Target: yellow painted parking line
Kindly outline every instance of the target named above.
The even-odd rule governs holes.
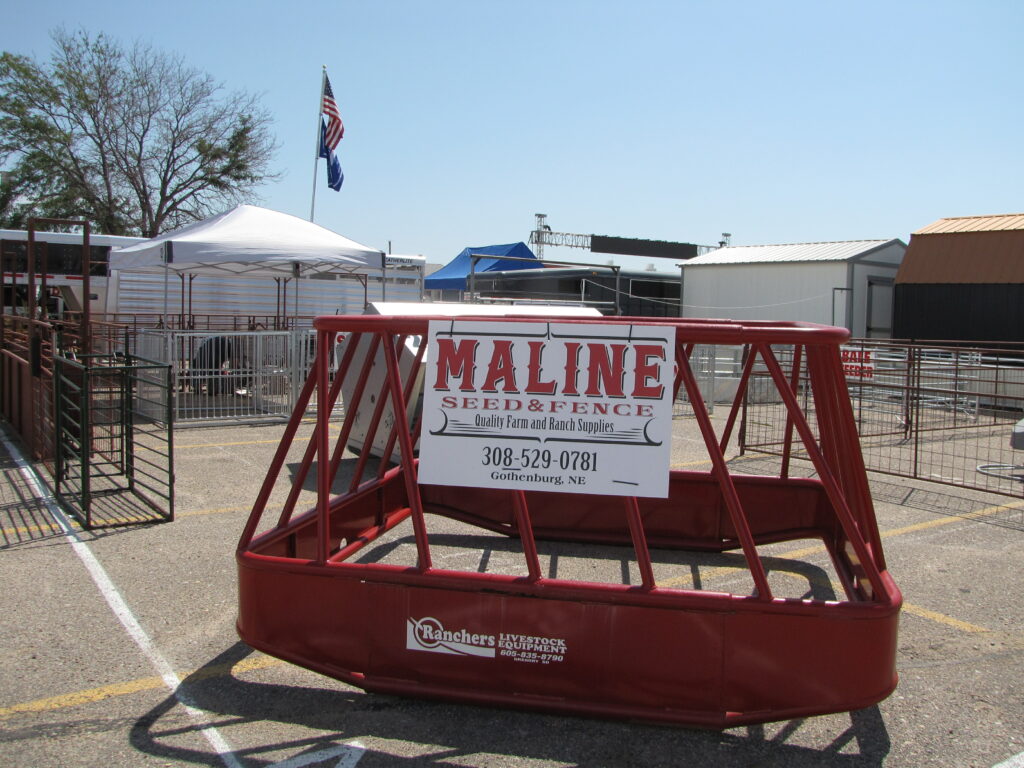
[[[670,465],[670,469],[681,469],[689,467],[702,466],[710,465],[712,461],[708,460],[701,460],[697,461],[693,461],[681,463],[673,464]]]
[[[217,443],[176,444],[174,449],[210,448],[215,447],[234,447],[265,444],[279,444],[281,439],[263,440],[245,441]]]
[[[115,697],[164,687],[165,683],[161,677],[148,677],[31,701],[0,708],[0,720],[19,714],[49,711],[92,703]],[[1024,500],[1004,505],[998,505],[959,515],[934,519],[881,532],[884,539],[995,514],[999,512],[1024,506]],[[284,663],[272,657],[259,655],[231,665],[225,664],[201,668],[186,676],[190,681],[240,674],[270,667]],[[903,608],[908,614],[929,620],[969,633],[983,633],[991,630],[905,601]],[[816,545],[780,553],[777,558],[796,559],[826,552],[824,545]],[[747,571],[741,566],[718,566],[707,570],[701,576],[702,580]],[[178,517],[248,511],[240,507],[224,507],[180,513]],[[683,587],[692,584],[692,576],[685,576],[666,580],[658,584],[662,587]],[[42,526],[23,526],[9,529],[0,529],[4,532],[28,532],[34,530],[51,530]],[[691,466],[708,462],[694,462],[683,466]],[[841,591],[841,585],[833,585],[837,592]],[[253,443],[233,443],[224,445],[240,445]],[[803,577],[776,571],[797,578]]]
[[[731,575],[739,573],[750,573],[746,566],[715,566],[701,570],[700,577],[702,583],[706,580],[714,579],[719,576]],[[662,588],[679,588],[686,589],[692,587],[694,579],[692,575],[687,575],[667,579],[657,582],[656,586]]]
[[[983,633],[990,632],[990,629],[951,617],[911,603],[904,602],[902,607],[904,611],[912,615],[940,623],[953,628],[969,633]]]
[[[704,466],[708,466],[712,464],[711,459],[705,459],[675,464],[670,465],[670,469],[680,469],[689,467]],[[738,455],[731,458],[727,458],[726,461],[730,466],[747,462],[757,461],[764,457],[753,455],[745,456]]]
[[[901,608],[909,614],[935,622],[967,633],[988,633],[990,629],[968,622],[904,601]],[[707,570],[701,574],[702,581],[731,573],[733,574],[747,571],[746,567],[734,566],[719,566]],[[682,576],[658,582],[658,587],[685,588],[691,584],[693,580],[691,576]],[[803,581],[805,577],[784,571],[775,570],[774,573]],[[839,582],[828,580],[836,594],[843,594],[843,588]],[[813,547],[803,551],[809,553],[824,551],[825,547]],[[796,551],[779,557],[789,559],[799,556]]]
[[[175,444],[175,449],[210,448],[213,447],[234,447],[258,445],[269,444],[278,444],[282,441],[279,438],[270,440],[258,440],[216,443]],[[340,426],[332,424],[328,424],[328,431],[340,434]],[[296,436],[296,439],[307,439],[312,436]],[[301,422],[304,424],[313,424],[316,422]]]
[[[1024,499],[1000,505],[996,505],[970,512],[930,520],[895,529],[891,529],[880,534],[884,538],[942,526],[964,520],[970,520],[992,515],[1007,510],[1024,507]]]
[[[46,533],[57,535],[63,535],[61,529],[54,524],[50,525],[39,525],[8,527],[0,527],[0,536],[11,537],[26,534]],[[242,512],[247,513],[251,511],[251,507],[239,507],[238,506],[180,512],[175,513],[175,519],[195,516]],[[83,530],[77,522],[73,520],[76,530]],[[154,517],[153,523],[161,522]]]
[[[42,533],[64,534],[56,524],[50,525],[39,525],[8,527],[0,527],[0,536],[14,536],[24,534]],[[184,511],[175,513],[175,519],[198,516],[232,513],[247,513],[251,512],[251,507],[234,506],[229,507]],[[80,527],[76,521],[72,521],[78,531]],[[271,513],[275,509],[268,506],[267,511]],[[152,523],[158,523],[160,520],[154,519]]]
[[[777,557],[781,559],[794,559],[803,558],[814,555],[828,552],[826,545],[821,544],[819,545],[814,545],[773,555],[773,557]]]
[[[251,511],[251,507],[245,507],[235,506],[233,507],[225,507],[209,509],[195,510],[180,512],[176,512],[176,519],[185,517],[232,513],[245,512],[247,513]]]
[[[965,520],[969,520],[991,515],[1009,509],[1018,508],[1024,506],[1024,500],[1008,504],[993,506],[979,510],[954,516],[942,517],[902,527],[879,532],[882,538],[890,538],[928,529],[944,526]],[[812,555],[826,553],[827,549],[822,543],[777,554],[772,556],[787,559],[794,559],[807,557]],[[731,570],[731,568],[720,568],[720,570]]]
[[[61,529],[55,524],[49,525],[39,525],[8,527],[0,527],[0,536],[10,536],[43,532],[63,535]],[[175,518],[235,512],[247,512],[251,509],[247,507],[226,507],[212,509],[181,512],[176,513]],[[153,523],[160,522],[154,518]],[[77,521],[73,521],[77,527]]]
[[[902,605],[902,610],[910,614],[926,619],[969,633],[983,633],[990,632],[990,629],[977,625],[904,601]],[[843,585],[837,581],[828,580],[831,587],[836,594],[843,594]],[[775,573],[804,581],[804,577],[797,574],[776,570]],[[814,578],[809,580],[813,582]]]
[[[166,686],[166,682],[159,676],[153,676],[26,702],[0,708],[0,720],[19,714],[43,712],[88,704],[119,696],[127,695],[143,691],[161,689]],[[197,670],[186,676],[189,682],[230,675],[235,676],[285,663],[280,660],[269,656],[259,655],[241,661],[233,665],[227,664],[214,665]]]
[[[881,538],[890,538],[952,524],[958,521],[974,519],[991,515],[1009,509],[1024,507],[1024,501],[1017,501],[1009,504],[993,506],[960,515],[932,519],[927,521],[880,532]],[[929,620],[969,633],[983,633],[992,631],[987,628],[946,615],[905,601],[902,608],[908,614]],[[828,551],[822,544],[780,554],[778,557],[788,559],[797,559]],[[833,584],[838,593],[842,586]]]
[[[50,711],[93,703],[112,698],[149,690],[162,689],[166,684],[162,678],[153,676],[25,702],[0,709],[0,720],[20,714]],[[224,676],[237,676],[250,672],[265,669],[285,663],[278,659],[263,654],[240,661],[234,665],[223,664],[200,668],[185,676],[189,683]],[[903,609],[908,613],[970,633],[983,633],[991,630],[904,602]],[[746,569],[725,566],[715,568],[707,573],[708,577],[740,572]],[[688,582],[689,578],[678,578],[659,583],[661,587],[676,586]],[[781,572],[794,578],[803,578],[797,575]],[[833,584],[834,588],[841,589],[841,585]]]
[[[1024,506],[1024,500],[1004,505],[998,505],[955,516],[939,518],[880,532],[881,538],[890,538],[946,525],[967,519],[974,519],[994,514],[1005,510]],[[990,629],[952,617],[912,603],[903,602],[903,610],[912,615],[929,620],[969,633],[990,633]],[[827,553],[827,548],[823,545],[814,545],[773,555],[781,559],[796,560],[819,554]],[[734,566],[717,566],[704,571],[701,575],[702,581],[724,575],[747,571],[746,567]],[[660,588],[689,588],[693,582],[693,577],[688,575],[671,578],[657,583]],[[837,593],[842,593],[842,585],[833,582],[833,587]],[[775,571],[796,578],[803,578],[794,574]]]
[[[190,682],[224,676],[232,676],[275,666],[286,663],[281,660],[267,655],[261,654],[242,660],[234,664],[220,664],[201,668],[188,675],[186,679]]]
[[[940,527],[962,521],[988,516],[1009,509],[1024,507],[1024,500],[1002,505],[997,505],[956,516],[943,517],[880,532],[881,538],[890,538],[929,529]],[[903,602],[903,610],[912,615],[929,620],[969,633],[984,633],[992,630],[911,603]],[[819,544],[788,551],[773,556],[781,559],[796,560],[819,554],[827,553],[827,547]],[[734,566],[717,566],[707,570],[701,574],[701,581],[728,574],[747,571],[746,567]],[[687,588],[693,584],[693,577],[688,575],[668,579],[658,583],[658,587],[673,588]],[[834,582],[833,587],[837,593],[842,593],[842,586]],[[784,574],[800,578],[794,574]]]
[[[0,527],[0,535],[5,537],[12,536],[17,536],[22,534],[47,533],[51,533],[57,535],[63,535],[61,529],[54,523],[49,525],[38,525],[7,527]]]
[[[974,519],[998,513],[1002,511],[1024,507],[1024,500],[1003,504],[966,513],[937,518],[903,527],[880,532],[881,538],[888,538],[918,531],[952,524],[959,521]],[[34,525],[32,526],[0,527],[0,535],[11,536],[28,533],[49,532],[59,533],[56,526]],[[206,515],[242,512],[249,512],[251,507],[223,507],[210,509],[176,512],[175,518]],[[826,552],[824,545],[815,545],[779,554],[778,556],[792,559],[805,557]],[[708,462],[693,462],[693,463],[678,465],[674,468],[689,466]]]
[[[1024,500],[1002,505],[997,505],[966,513],[936,518],[902,527],[879,532],[881,538],[885,539],[943,526],[966,520],[970,520],[992,515],[1010,509],[1014,509],[1024,506]],[[800,558],[827,552],[827,548],[823,545],[815,545],[779,554],[778,557],[790,559]]]
[[[126,695],[142,691],[162,688],[166,685],[162,678],[155,676],[75,692],[26,702],[7,707],[0,708],[0,720],[19,714],[49,711],[91,703],[118,696]]]

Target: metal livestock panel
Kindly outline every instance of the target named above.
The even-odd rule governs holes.
[[[1021,496],[1024,465],[1011,438],[1024,410],[1024,369],[1018,356],[1000,355],[999,350],[959,347],[936,348],[858,339],[842,347],[841,360],[866,466],[869,471],[1017,497]],[[788,418],[766,367],[755,365],[746,393],[740,439],[741,450],[779,454],[784,449]],[[776,349],[776,353],[787,366],[792,365],[792,350]],[[805,397],[807,370],[802,370],[796,389]],[[815,404],[805,401],[806,410],[814,412]]]
[[[309,331],[203,332],[143,330],[135,338],[135,353],[159,360],[171,366],[174,422],[234,421],[282,417],[290,413],[295,397],[295,383],[311,365],[311,347],[303,342],[310,337]]]

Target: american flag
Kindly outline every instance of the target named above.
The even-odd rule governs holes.
[[[327,117],[326,144],[329,149],[334,150],[343,137],[344,127],[338,107],[328,78],[325,72],[322,99],[322,111]]]

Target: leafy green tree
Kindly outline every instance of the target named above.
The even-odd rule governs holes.
[[[186,65],[182,59],[137,43],[128,50],[106,36],[58,30],[51,34],[55,46],[48,65],[8,52],[0,53],[0,167],[7,169],[0,177],[0,226],[23,228],[28,217],[87,218],[100,233],[152,237],[254,198],[254,188],[277,177],[269,170],[276,143],[270,131],[271,118],[256,96],[241,92],[228,93],[212,77]]]

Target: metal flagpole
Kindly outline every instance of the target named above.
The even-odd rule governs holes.
[[[314,222],[315,203],[316,191],[316,178],[320,156],[322,123],[323,103],[323,97],[326,81],[326,65],[323,65],[322,74],[321,92],[318,99],[316,142],[312,192],[311,203],[310,222]]]

